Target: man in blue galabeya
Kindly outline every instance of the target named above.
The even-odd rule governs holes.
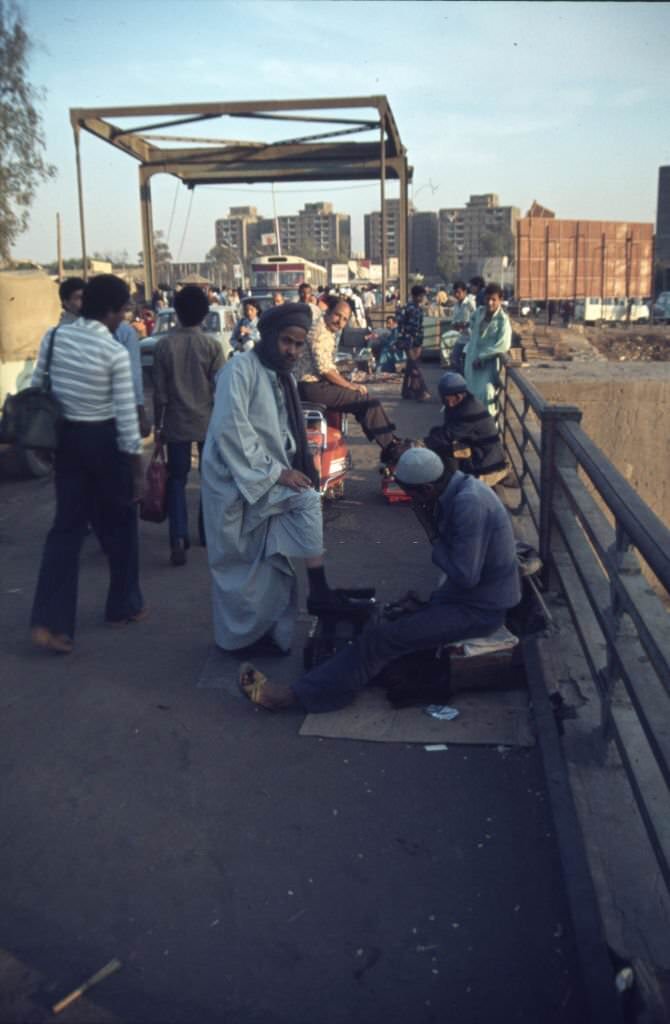
[[[509,319],[502,306],[502,290],[498,284],[489,284],[485,290],[485,305],[478,308],[470,323],[470,338],[466,348],[464,375],[470,393],[487,407],[491,415],[497,416],[497,396],[500,386],[499,381],[500,359],[511,347],[511,327]]]

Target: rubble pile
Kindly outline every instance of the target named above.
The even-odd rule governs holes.
[[[670,332],[666,328],[663,332],[644,333],[629,331],[598,330],[591,331],[590,342],[611,361],[663,362],[670,361]]]

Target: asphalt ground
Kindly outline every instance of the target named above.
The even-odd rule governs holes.
[[[50,481],[2,482],[0,486],[1,646],[0,946],[46,978],[43,1001],[54,1000],[116,956],[124,968],[89,995],[124,1022],[191,1024],[358,1024],[426,1022],[553,1024],[582,1021],[584,1004],[539,751],[450,745],[448,751],[427,752],[423,746],[300,738],[301,715],[257,710],[234,690],[238,663],[212,645],[206,551],[193,547],[186,568],[170,567],[166,525],[141,525],[142,586],[152,615],[147,622],[112,631],[101,623],[107,568],[93,537],[82,553],[78,629],[74,654],[64,658],[32,651],[28,641],[28,619],[41,551],[54,506]],[[325,509],[328,576],[335,585],[376,585],[381,600],[397,597],[410,587],[430,591],[435,576],[425,539],[408,507],[385,505],[380,495],[376,452],[353,423],[349,432],[354,461],[344,500]],[[387,403],[403,436],[421,436],[441,416],[438,402],[417,405],[392,398]],[[289,659],[257,664],[283,680],[300,670],[300,649]],[[192,514],[197,507],[196,472],[189,488]],[[426,374],[434,391],[439,371],[431,367]]]

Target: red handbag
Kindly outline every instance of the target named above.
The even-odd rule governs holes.
[[[159,443],[155,448],[150,462],[147,468],[145,479],[145,491],[140,504],[140,519],[150,522],[159,523],[163,522],[167,516],[167,468],[163,445]]]

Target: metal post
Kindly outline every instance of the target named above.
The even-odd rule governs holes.
[[[602,315],[602,306],[605,295],[605,264],[606,242],[606,236],[604,231],[601,237],[601,271],[600,288],[601,310],[601,317]]]
[[[551,550],[552,512],[555,500],[560,500],[560,494],[555,497],[555,475],[557,466],[577,469],[577,459],[558,437],[557,427],[560,421],[571,421],[578,424],[581,420],[582,412],[578,407],[569,405],[546,405],[541,414],[540,506],[539,523],[539,553],[543,563],[542,579],[545,587],[549,587],[551,564]]]
[[[616,641],[621,636],[624,616],[624,611],[614,579],[614,574],[637,575],[641,573],[640,564],[631,547],[630,540],[624,528],[617,518],[615,525],[615,541],[608,553],[612,556],[613,566],[609,571],[610,577],[610,605],[608,613],[612,633]],[[607,745],[613,737],[611,715],[611,705],[616,685],[620,678],[619,664],[613,649],[613,645],[607,640],[607,666],[600,672],[601,692],[601,738],[604,744],[601,753],[605,757]]]
[[[86,246],[85,224],[84,217],[83,190],[80,149],[80,129],[78,125],[73,126],[75,148],[79,214],[82,257],[82,278],[87,281],[88,273],[88,264]]]
[[[156,279],[151,192],[150,184],[151,170],[141,165],[139,169],[140,191],[140,206],[144,260],[145,296],[145,302],[150,302],[155,287]]]
[[[574,267],[573,303],[573,314],[577,299],[578,277],[579,249],[579,221],[577,221],[575,231],[575,244]]]
[[[400,162],[399,177],[400,192],[399,203],[399,266],[400,288],[400,304],[406,304],[408,297],[408,168],[406,158],[403,157]]]
[[[64,274],[62,250],[62,245],[61,224],[60,213],[57,212],[56,216],[57,250],[57,255],[58,277],[59,281],[63,281]]]
[[[380,120],[380,197],[381,219],[381,245],[380,250],[382,269],[381,283],[382,287],[381,304],[382,313],[385,313],[387,271],[387,240],[386,235],[387,227],[385,185],[386,177],[386,151],[385,124],[383,116]],[[384,326],[383,318],[380,326]]]

